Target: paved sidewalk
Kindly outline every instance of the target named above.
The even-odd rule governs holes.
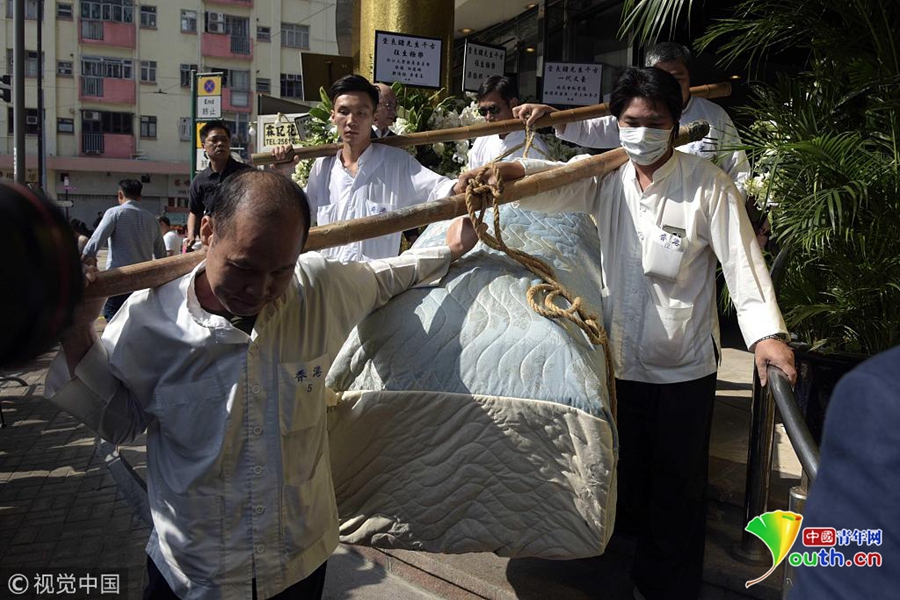
[[[0,401],[7,427],[0,429],[0,571],[4,576],[0,584],[0,598],[11,597],[7,587],[8,578],[17,571],[40,570],[87,572],[96,575],[118,571],[122,576],[123,597],[139,599],[145,583],[146,557],[144,550],[150,531],[120,494],[103,458],[95,449],[95,436],[90,430],[43,398],[43,380],[54,353],[48,353],[23,368],[5,370],[1,374],[20,377],[29,384],[25,388],[10,382],[0,382]],[[421,590],[347,549],[340,548],[330,560],[325,597],[330,600],[424,600],[438,597]],[[129,459],[143,466],[144,447],[139,442],[125,450]]]
[[[0,572],[7,577],[17,569],[83,569],[98,574],[115,569],[124,574],[128,598],[139,599],[144,585],[146,556],[143,550],[150,531],[122,496],[95,445],[95,437],[89,429],[43,399],[43,382],[53,353],[47,353],[25,367],[0,373],[22,377],[28,386],[0,382],[0,401],[7,426],[0,430]],[[532,559],[509,560],[482,554],[452,556],[339,549],[329,564],[326,599],[356,599],[415,600],[427,598],[558,598],[631,597],[627,574],[629,549],[612,547],[603,561],[540,561]],[[704,599],[737,598],[746,573],[759,575],[766,569],[738,565],[729,557],[728,546],[739,537],[749,418],[749,397],[752,355],[726,346],[720,371],[711,447],[711,495],[717,503],[710,512]],[[799,477],[799,467],[782,430],[777,428],[772,508],[786,499],[786,489]],[[141,474],[145,459],[142,441],[121,450]],[[777,597],[778,578],[774,574],[768,588],[754,587],[756,597]],[[0,598],[8,596],[6,579],[0,582]]]

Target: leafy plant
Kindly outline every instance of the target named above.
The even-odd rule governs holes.
[[[894,30],[900,22],[900,4],[894,0],[744,0],[735,6],[733,16],[716,21],[697,42],[700,50],[718,43],[723,65],[739,62],[757,73],[763,61],[785,50],[802,53],[799,73],[783,74],[772,84],[751,83],[751,102],[743,111],[754,123],[740,132],[755,171],[750,190],[772,205],[772,231],[778,243],[792,252],[778,298],[790,329],[815,349],[873,354],[900,343],[900,242],[896,225],[900,199],[900,58]],[[684,0],[626,0],[623,22],[632,25],[647,40],[652,40],[678,19],[685,7]]]

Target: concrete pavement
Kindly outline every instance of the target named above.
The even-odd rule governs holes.
[[[94,433],[43,399],[43,381],[53,353],[47,353],[23,367],[1,373],[21,377],[28,386],[0,382],[0,400],[7,427],[0,430],[0,584],[0,599],[6,595],[6,579],[17,570],[80,569],[98,573],[115,570],[123,575],[122,597],[139,598],[145,581],[145,545],[150,530],[123,498],[95,445]],[[604,557],[579,561],[508,560],[489,554],[447,555],[341,548],[329,562],[326,597],[334,599],[509,598],[631,598],[631,588],[627,573],[634,541],[616,537]],[[747,592],[742,591],[744,581],[765,572],[765,568],[744,566],[729,557],[729,546],[739,539],[746,455],[752,358],[747,352],[725,347],[720,373],[711,447],[711,493],[714,501],[710,512],[704,599],[744,598],[746,593],[762,598],[778,598],[778,574]],[[795,483],[801,471],[781,428],[776,433],[776,472],[772,484],[771,507],[784,507],[789,486]],[[140,442],[122,451],[140,472],[145,450]]]

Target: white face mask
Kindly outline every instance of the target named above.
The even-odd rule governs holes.
[[[661,158],[668,149],[672,130],[657,129],[642,127],[620,127],[620,139],[621,145],[634,163],[644,166],[652,164]]]

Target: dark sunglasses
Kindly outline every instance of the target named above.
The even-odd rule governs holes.
[[[497,115],[502,109],[496,105],[491,105],[486,107],[478,107],[477,112],[482,116],[487,116],[488,114],[493,115]]]

